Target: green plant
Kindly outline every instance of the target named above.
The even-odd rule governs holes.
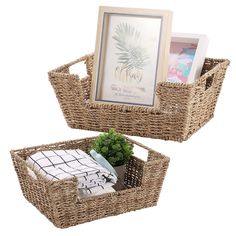
[[[132,145],[128,143],[124,136],[121,134],[116,132],[115,129],[110,129],[108,133],[104,133],[99,135],[96,139],[92,146],[92,147],[96,152],[101,154],[104,158],[106,158],[109,163],[113,166],[119,166],[125,164],[133,153],[132,149],[133,149]]]

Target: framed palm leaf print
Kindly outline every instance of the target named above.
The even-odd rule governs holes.
[[[165,81],[167,77],[168,63],[171,35],[171,21],[172,15],[171,11],[159,10],[108,7],[100,7],[99,12],[98,24],[92,81],[91,101],[97,103],[111,103],[152,107],[156,107],[157,103],[156,89],[158,82]]]

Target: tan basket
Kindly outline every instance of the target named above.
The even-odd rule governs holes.
[[[49,79],[53,87],[69,127],[90,130],[106,132],[110,128],[114,128],[118,131],[125,134],[132,135],[169,140],[182,141],[186,140],[208,121],[212,118],[225,74],[227,68],[230,60],[206,58],[201,77],[194,84],[176,84],[165,82],[159,83],[157,87],[157,93],[160,103],[160,109],[148,108],[144,108],[135,106],[115,105],[105,104],[107,105],[94,104],[89,101],[91,89],[91,79],[93,63],[93,53],[80,58],[70,63],[49,72]],[[88,76],[82,79],[77,75],[70,74],[69,67],[81,61],[85,62]]]
[[[169,162],[169,158],[134,141],[128,138],[126,139],[134,145],[140,146],[148,151],[148,158],[146,162],[135,157],[131,157],[126,166],[125,177],[122,184],[120,184],[116,192],[91,197],[84,199],[78,199],[77,179],[73,178],[65,180],[53,181],[49,181],[40,175],[36,173],[37,179],[29,176],[28,167],[25,160],[27,156],[41,150],[64,149],[74,149],[79,148],[87,152],[88,150],[95,138],[88,138],[86,139],[76,140],[45,145],[10,151],[13,160],[14,166],[17,173],[23,194],[27,200],[37,207],[56,227],[64,228],[105,217],[115,215],[156,205],[167,169]]]

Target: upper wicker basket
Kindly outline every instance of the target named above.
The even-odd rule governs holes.
[[[160,103],[160,107],[158,110],[153,108],[146,108],[134,106],[102,104],[95,104],[90,102],[91,81],[93,64],[93,53],[80,58],[74,61],[49,72],[49,79],[53,87],[67,123],[69,127],[90,130],[106,132],[109,128],[114,128],[118,131],[125,134],[132,135],[169,140],[182,141],[186,140],[194,133],[213,117],[216,104],[222,85],[226,70],[229,64],[229,60],[206,58],[202,72],[202,76],[192,84],[177,84],[165,82],[159,83],[157,87],[157,93]],[[80,79],[79,75],[70,74],[69,67],[82,61],[86,64],[87,72],[87,77]]]

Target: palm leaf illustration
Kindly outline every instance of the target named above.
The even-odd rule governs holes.
[[[147,60],[149,59],[147,55],[146,50],[144,47],[140,46],[141,37],[140,36],[140,32],[138,32],[135,28],[130,25],[126,23],[121,23],[115,27],[115,33],[112,38],[116,41],[116,49],[120,52],[116,53],[118,56],[118,63],[122,63],[122,70],[126,69],[128,71],[134,68],[137,69],[143,69],[144,66],[148,64]]]

